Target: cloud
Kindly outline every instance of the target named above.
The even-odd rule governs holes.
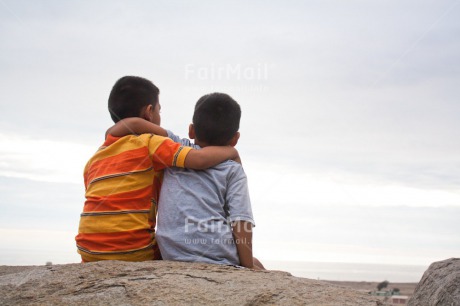
[[[314,168],[310,169],[303,167],[295,167],[291,165],[281,165],[265,163],[253,160],[245,160],[244,166],[247,173],[254,205],[268,205],[273,209],[279,203],[286,203],[287,215],[295,216],[297,207],[331,205],[373,207],[397,207],[401,206],[418,207],[425,207],[460,206],[460,195],[457,189],[452,190],[441,188],[434,188],[418,187],[402,184],[403,178],[398,181],[391,181],[387,178],[380,180],[368,174],[363,174],[363,171],[355,173],[351,171],[340,171],[332,168],[330,172],[320,171]]]
[[[391,225],[404,234],[398,241],[403,254],[388,245],[386,249],[395,261],[406,261],[413,254],[403,244],[425,243],[416,232],[422,226],[417,220],[428,220],[421,232],[430,241],[433,252],[419,261],[454,253],[448,245],[458,242],[449,230],[457,230],[448,215],[458,215],[460,174],[459,113],[458,93],[460,44],[456,38],[460,30],[458,1],[356,1],[346,2],[336,0],[319,2],[199,2],[82,2],[68,3],[56,1],[27,3],[5,1],[1,9],[0,78],[3,88],[0,94],[0,176],[5,185],[3,191],[4,221],[20,220],[40,228],[49,220],[62,227],[59,218],[76,221],[82,204],[82,170],[87,160],[102,142],[105,130],[112,124],[107,109],[107,100],[111,87],[120,76],[131,74],[145,76],[160,86],[164,126],[184,136],[196,101],[201,95],[214,91],[228,92],[241,104],[243,112],[239,148],[249,178],[255,213],[261,235],[272,249],[273,222],[278,219],[281,233],[277,243],[284,250],[286,235],[298,238],[290,242],[292,258],[336,258],[334,244],[345,258],[369,261],[379,258],[380,249],[372,247],[372,237],[378,235],[376,225]],[[220,79],[187,77],[186,68],[190,67],[219,67],[229,65],[247,67],[268,66],[268,77],[261,80],[242,80],[234,75]],[[58,204],[66,202],[78,207],[66,212]],[[311,257],[304,255],[324,243],[324,248]],[[319,227],[323,228],[321,241],[312,235]],[[341,250],[335,232],[347,242]],[[357,250],[364,250],[364,256],[352,257]],[[393,235],[390,231],[377,237],[382,239]],[[315,224],[307,231],[304,224]],[[357,242],[358,236],[369,244]],[[449,232],[442,230],[446,223]]]
[[[79,216],[82,210],[84,201],[84,189],[83,184],[79,185],[61,182],[43,182],[27,179],[0,176],[2,200],[0,206],[2,213],[0,217],[1,228],[41,229],[46,230],[67,230],[76,232],[78,228]]]
[[[60,183],[65,182],[79,184],[82,182],[83,169],[87,161],[97,148],[86,145],[68,141],[56,141],[44,139],[27,137],[23,135],[10,135],[0,134],[0,141],[1,145],[0,154],[1,158],[0,169],[0,176],[20,178],[25,178],[39,181]]]
[[[254,243],[256,250],[256,254],[263,254],[267,260],[353,262],[413,264],[427,265],[433,261],[454,256],[459,252],[457,233],[459,228],[455,221],[455,217],[460,212],[458,207],[421,208],[415,207],[374,207],[339,205],[310,205],[306,202],[302,205],[291,205],[287,202],[277,202],[276,209],[264,203],[264,208],[256,214],[256,223]],[[273,245],[277,246],[274,251]]]

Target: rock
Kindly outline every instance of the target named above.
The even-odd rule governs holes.
[[[26,304],[31,305],[176,305],[184,304],[255,305],[269,304],[278,305],[381,305],[376,298],[361,292],[319,281],[294,277],[287,272],[273,271],[254,271],[230,266],[164,261],[132,262],[110,261],[94,262],[96,263],[19,267],[0,267],[0,305]]]
[[[460,305],[460,258],[452,258],[446,260],[432,263],[424,274],[421,280],[418,284],[413,295],[409,301],[407,306],[416,306],[421,305],[426,306],[435,305],[439,306],[443,305],[450,306],[456,306]]]

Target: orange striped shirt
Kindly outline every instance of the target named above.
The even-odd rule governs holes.
[[[85,193],[86,199],[83,211],[80,219],[79,232],[76,238],[78,251],[84,262],[110,259],[115,260],[138,261],[161,258],[155,238],[155,231],[156,213],[162,178],[164,168],[173,166],[184,167],[184,161],[191,148],[181,146],[168,138],[149,134],[143,134],[138,136],[130,135],[120,138],[109,135],[103,145],[88,162],[84,171]]]

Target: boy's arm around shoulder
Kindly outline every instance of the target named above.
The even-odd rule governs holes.
[[[227,160],[239,160],[239,156],[237,151],[235,148],[228,146],[210,146],[199,150],[190,150],[185,159],[184,166],[186,168],[200,170],[209,168]],[[118,122],[107,131],[107,134],[117,137],[122,137],[127,135],[136,134],[152,133],[161,136],[168,137],[168,132],[160,126],[138,117],[124,118]]]
[[[237,151],[234,147],[228,146],[208,146],[201,149],[191,143],[190,139],[186,138],[181,138],[169,131],[167,131],[168,137],[173,141],[180,144],[184,147],[191,147],[194,149],[189,150],[184,162],[184,167],[197,170],[207,169],[223,162],[227,160],[232,160],[239,161],[239,155]]]
[[[234,147],[228,146],[210,146],[197,150],[190,150],[185,159],[184,166],[185,168],[189,168],[199,170],[210,168],[227,160],[239,160],[239,156],[238,152]]]
[[[107,130],[106,135],[109,134],[116,137],[121,137],[129,135],[137,135],[141,134],[150,133],[166,137],[169,135],[166,130],[158,125],[141,118],[137,117],[132,117],[130,118],[126,118],[119,121],[113,126]]]

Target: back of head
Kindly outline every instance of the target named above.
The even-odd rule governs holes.
[[[223,93],[213,93],[201,97],[196,104],[193,118],[193,122],[195,131],[195,135],[197,139],[210,145],[226,145],[232,138],[239,129],[239,125],[241,116],[241,110],[239,104],[228,95]]]
[[[108,106],[110,114],[114,122],[117,122],[122,119],[130,117],[139,117],[144,108],[149,105],[155,106],[158,101],[159,89],[150,81],[144,78],[135,76],[126,76],[121,78],[116,82],[111,91],[108,102]]]

